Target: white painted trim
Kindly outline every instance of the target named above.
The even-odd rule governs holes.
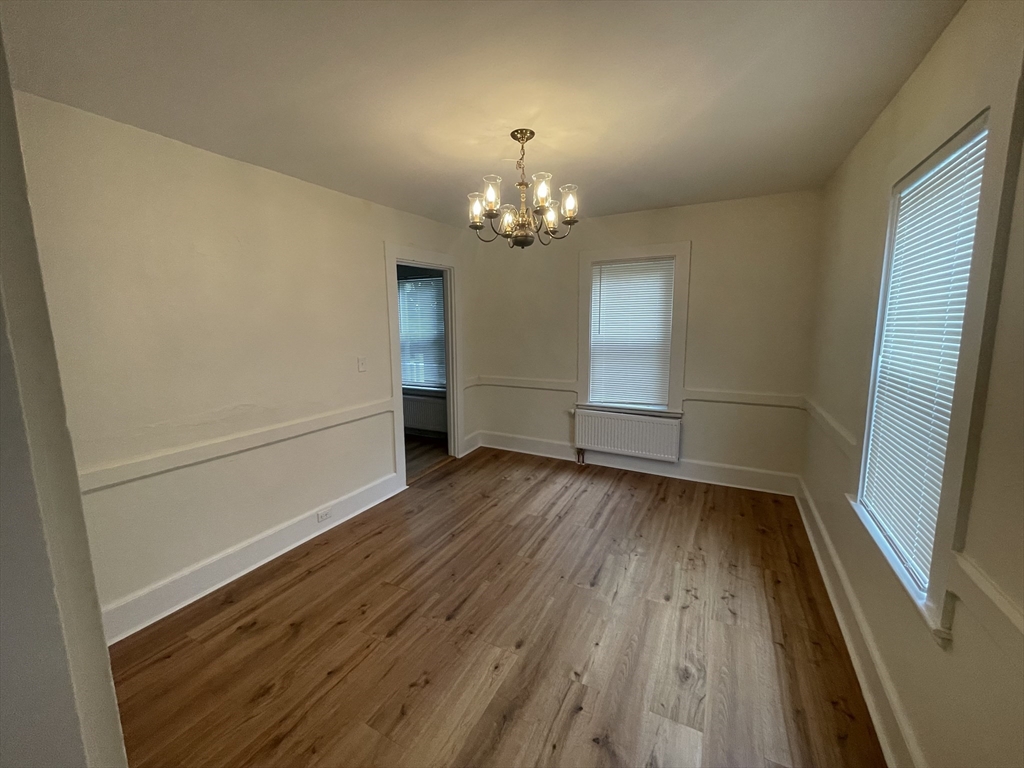
[[[893,766],[912,765],[925,768],[927,763],[902,701],[882,656],[856,594],[806,484],[799,478],[800,489],[795,498],[820,572],[837,618],[888,765]]]
[[[792,496],[798,491],[799,479],[795,474],[722,463],[682,459],[677,463],[662,462],[633,457],[608,454],[587,450],[586,463],[711,484]]]
[[[1009,230],[1015,177],[1020,145],[1019,131],[1011,151],[1010,136],[1000,134],[990,119],[990,107],[984,108],[923,160],[915,159],[913,168],[894,183],[891,192],[887,234],[879,292],[869,394],[861,450],[857,499],[863,498],[879,362],[901,192],[986,130],[988,135],[955,380],[929,572],[923,602],[904,568],[895,571],[937,635],[949,639],[954,604],[948,589],[955,551],[963,549],[973,496],[973,487],[987,391],[988,373],[998,311],[1006,249],[997,247],[1000,226]]]
[[[936,641],[943,645],[951,641],[952,637],[948,624],[952,617],[947,615],[945,623],[936,619],[936,611],[927,603],[928,595],[918,587],[905,565],[878,524],[862,503],[854,495],[846,494],[846,498],[858,518],[881,552],[915,605],[921,618],[925,622]]]
[[[804,396],[799,394],[748,392],[743,391],[683,388],[682,393],[682,402],[694,401],[753,405],[802,409],[807,408],[807,402]],[[577,380],[561,379],[540,379],[519,377],[481,376],[467,378],[463,388],[481,387],[485,386],[574,393],[579,395],[581,387]]]
[[[575,448],[567,442],[555,441],[487,431],[477,431],[467,438],[476,447],[486,447],[552,458],[575,461]]]
[[[548,391],[577,393],[578,385],[577,380],[549,379],[539,379],[515,377],[476,376],[467,380],[464,388],[487,386],[507,388],[530,389]]]
[[[477,431],[463,438],[461,445],[461,451],[460,456],[465,456],[467,455],[481,446],[480,440],[481,432]]]
[[[385,242],[385,263],[389,308],[389,327],[392,358],[392,390],[400,404],[402,387],[398,314],[397,264],[427,267],[445,272],[445,336],[447,365],[446,378],[448,448],[450,455],[461,457],[463,412],[462,393],[467,387],[461,377],[459,361],[462,339],[458,321],[457,284],[458,276],[454,257],[415,246]],[[404,419],[396,419],[396,470],[404,476],[405,470],[404,437]],[[396,406],[396,417],[402,409]]]
[[[609,249],[579,251],[578,302],[578,344],[577,367],[578,395],[581,400],[589,400],[591,301],[593,264],[603,262],[616,262],[673,257],[675,259],[668,397],[667,407],[682,403],[684,391],[690,269],[692,244],[689,240],[645,246],[623,246]]]
[[[677,462],[666,462],[604,453],[588,450],[585,459],[590,464],[694,481],[787,495],[795,495],[799,489],[799,478],[793,474],[711,462],[684,460]],[[567,460],[575,461],[575,447],[567,442],[531,438],[497,432],[479,431],[467,438],[475,445]]]
[[[623,414],[678,419],[683,416],[683,411],[677,411],[653,407],[616,405],[594,404],[578,402],[570,413],[575,416],[575,412],[579,410],[612,414]]]
[[[1006,647],[1016,654],[1015,658],[1024,658],[1024,613],[972,559],[964,554],[953,551],[950,565],[948,590],[967,603],[983,625]],[[862,458],[859,446],[854,444],[850,433],[841,427],[838,421],[813,401],[808,399],[808,413],[849,460],[859,462]],[[866,522],[855,504],[855,500],[847,497],[862,521]],[[872,526],[865,524],[871,534]],[[926,618],[930,627],[934,624]]]
[[[813,419],[833,441],[836,446],[851,460],[860,461],[861,457],[860,441],[850,432],[846,429],[831,415],[813,400],[809,398],[805,398],[808,413]]]
[[[704,402],[753,405],[801,409],[805,409],[807,405],[805,397],[799,394],[767,393],[706,389],[694,389],[686,388],[683,392],[683,402],[699,401]]]
[[[407,483],[406,470],[404,432],[404,405],[402,392],[398,297],[397,262],[398,247],[390,246],[384,242],[384,261],[386,291],[387,295],[391,376],[391,394],[394,411],[393,425],[394,431],[394,470],[403,486]]]
[[[1024,666],[1024,611],[984,571],[972,558],[961,553],[954,553],[953,564],[949,578],[948,588],[979,621],[1018,667]],[[962,610],[958,604],[956,611]],[[955,615],[953,621],[955,627],[956,620]]]
[[[393,473],[209,558],[153,585],[147,587],[102,608],[104,629],[108,644],[112,644],[181,608],[299,545],[400,492],[406,487],[397,474]],[[317,523],[317,513],[327,509],[332,509],[332,517],[323,523]]]
[[[357,406],[330,411],[306,418],[295,420],[126,460],[122,462],[85,468],[78,474],[81,493],[86,494],[154,475],[205,462],[364,419],[394,410],[393,401],[389,398]]]

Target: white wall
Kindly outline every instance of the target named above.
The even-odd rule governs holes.
[[[114,609],[166,589],[170,579],[224,561],[321,504],[349,495],[370,504],[396,473],[384,240],[437,252],[457,266],[463,450],[482,442],[562,455],[571,454],[571,408],[577,401],[579,251],[686,241],[692,242],[685,366],[672,374],[685,377],[684,464],[677,471],[778,488],[802,472],[809,494],[811,532],[887,751],[896,762],[965,765],[1021,763],[1023,664],[1012,627],[985,589],[1019,613],[1024,591],[1021,455],[1022,243],[1020,197],[997,335],[966,555],[983,576],[982,587],[960,596],[951,649],[940,649],[842,495],[855,489],[891,184],[988,104],[993,108],[993,143],[1005,156],[1009,116],[1022,51],[1020,4],[971,2],[956,19],[824,190],[588,219],[564,242],[522,251],[475,243],[472,234],[358,200],[25,94],[16,95],[29,185],[74,447],[86,490],[85,508],[101,601]],[[356,374],[355,357],[367,356],[369,372]]]
[[[385,241],[438,251],[455,263],[471,249],[469,233],[334,192],[31,95],[18,92],[16,102],[33,211],[75,453],[85,490],[85,510],[101,602],[107,610],[152,598],[156,587],[165,609],[169,595],[211,586],[206,574],[221,554],[239,558],[269,533],[287,537],[280,529],[312,510],[371,486],[381,492],[358,495],[360,506],[395,490],[394,407],[392,386]],[[366,356],[369,370],[358,374],[356,358]]]
[[[1020,622],[1024,577],[1024,456],[1022,452],[1022,411],[1024,404],[1022,302],[1022,194],[1017,192],[1014,229],[1002,297],[973,504],[969,519],[964,567],[954,564],[951,579],[958,596],[951,647],[943,650],[932,638],[923,619],[843,495],[857,490],[891,186],[982,110],[991,107],[985,183],[991,183],[980,214],[988,227],[998,216],[1002,175],[1019,171],[1010,146],[1010,129],[1024,46],[1024,14],[1020,3],[968,2],[925,59],[840,168],[825,190],[824,247],[818,289],[816,352],[809,396],[821,410],[808,428],[803,474],[814,510],[808,517],[813,541],[826,562],[824,570],[889,755],[895,762],[944,766],[1021,765],[1024,760],[1024,643],[1014,621]]]
[[[54,346],[35,243],[5,55],[0,48],[0,766],[19,768],[90,765],[109,767],[126,765],[112,678],[101,623]]]
[[[686,241],[692,242],[685,367],[677,364],[671,375],[685,378],[688,400],[684,406],[683,467],[673,470],[682,474],[699,472],[702,461],[754,470],[748,482],[772,485],[772,472],[798,472],[806,418],[800,407],[778,407],[779,400],[799,405],[808,383],[814,276],[819,244],[820,197],[815,191],[729,201],[583,220],[568,239],[549,246],[510,250],[502,243],[482,245],[470,268],[472,315],[468,344],[473,351],[470,387],[466,392],[467,433],[490,444],[517,437],[519,444],[562,455],[569,451],[573,423],[568,412],[580,397],[577,386],[579,251]],[[653,471],[666,471],[660,462],[643,465]],[[728,402],[735,399],[752,400],[753,405]]]

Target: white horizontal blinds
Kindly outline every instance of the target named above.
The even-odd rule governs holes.
[[[667,407],[668,395],[675,258],[593,264],[592,280],[590,359],[590,403]]]
[[[444,388],[446,383],[443,282],[441,277],[402,280],[398,282],[400,346],[401,350],[401,369],[403,386],[414,386],[430,388]]]
[[[898,195],[884,314],[876,355],[877,360],[861,499],[921,590],[926,591],[933,548],[979,200],[987,132],[983,131]]]

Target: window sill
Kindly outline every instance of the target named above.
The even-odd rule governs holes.
[[[403,396],[419,396],[441,398],[446,398],[446,388],[416,387],[418,386],[402,386],[402,392]]]
[[[682,411],[674,411],[662,406],[615,405],[607,404],[577,403],[576,408],[582,409],[608,412],[615,413],[634,414],[652,416],[658,416],[672,418],[678,418],[683,415]]]
[[[951,630],[943,624],[943,606],[934,604],[929,598],[928,594],[920,589],[871,515],[854,495],[846,494],[847,499],[867,531],[881,551],[911,599],[935,640],[944,647],[952,640]]]

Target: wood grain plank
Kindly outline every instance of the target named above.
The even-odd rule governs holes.
[[[784,497],[481,448],[466,458],[441,464],[397,495],[114,646],[111,655],[131,766],[347,765],[564,766],[879,766],[885,763],[794,501]]]

